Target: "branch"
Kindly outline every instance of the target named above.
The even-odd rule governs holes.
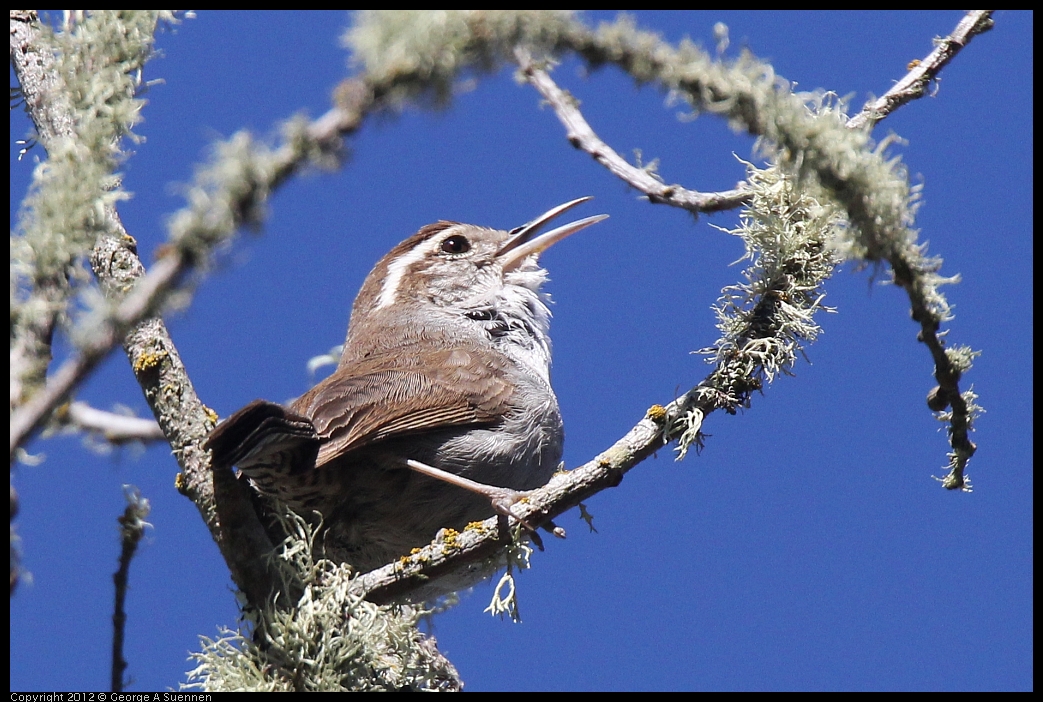
[[[927,402],[929,408],[937,413],[938,419],[949,423],[949,438],[953,450],[949,455],[951,472],[940,480],[945,488],[970,491],[970,484],[965,474],[966,465],[976,451],[976,445],[969,439],[974,416],[981,409],[975,404],[976,395],[971,391],[959,392],[959,380],[977,354],[966,347],[956,347],[947,351],[939,334],[940,322],[932,312],[929,292],[925,290],[915,265],[901,256],[889,256],[895,282],[906,290],[911,303],[913,320],[922,326],[916,338],[928,347],[935,365],[935,375],[938,385],[928,393]],[[849,120],[846,126],[852,129],[871,127],[902,105],[925,96],[931,82],[938,79],[938,74],[974,37],[993,29],[992,10],[968,11],[948,37],[936,41],[936,48],[923,60],[914,60],[907,75],[881,97],[867,104],[860,113]]]
[[[977,447],[968,439],[978,408],[973,391],[960,392],[958,382],[977,353],[965,347],[944,349],[938,333],[942,323],[951,319],[949,307],[938,286],[958,280],[938,275],[941,259],[925,257],[926,247],[917,243],[918,231],[913,228],[919,192],[910,186],[907,171],[897,159],[886,159],[883,147],[870,149],[867,131],[851,129],[840,123],[842,112],[829,103],[829,95],[794,94],[769,66],[748,53],[729,63],[714,62],[703,52],[687,42],[675,48],[655,34],[638,29],[624,16],[612,24],[604,24],[595,32],[574,31],[565,43],[595,67],[607,63],[617,65],[639,82],[652,82],[685,98],[694,111],[715,113],[759,136],[763,148],[803,179],[816,182],[846,209],[851,228],[834,242],[849,259],[890,263],[895,283],[907,290],[913,319],[922,326],[917,338],[930,347],[938,386],[930,395],[930,406],[949,427],[949,474],[941,481],[947,489],[969,489],[964,469]],[[967,38],[992,26],[988,15],[969,15],[956,39],[944,42],[937,68],[947,62]]]
[[[113,312],[97,326],[90,340],[81,346],[78,353],[64,363],[51,377],[42,389],[34,394],[11,414],[10,450],[12,462],[16,449],[27,441],[56,407],[79,385],[122,339],[128,330],[155,311],[156,306],[167,295],[187,268],[185,259],[173,260],[169,258],[159,262],[147,276],[142,277],[134,289]],[[123,229],[117,213],[113,209],[107,212],[112,227],[130,239]]]
[[[33,311],[18,316],[21,322],[12,345],[12,405],[10,446],[12,462],[16,449],[27,441],[47,417],[92,370],[120,340],[128,329],[154,311],[185,269],[162,264],[97,325],[89,340],[44,385],[43,377],[50,360],[50,340],[57,314],[63,313],[69,297],[66,269],[59,273],[34,270],[29,298],[20,309]],[[99,111],[79,126],[66,87],[58,69],[54,48],[44,39],[35,12],[11,12],[11,58],[27,110],[34,123],[40,143],[51,152],[84,141],[77,129],[92,129],[105,140],[116,142],[129,127],[117,110]],[[84,230],[103,229],[133,246],[133,240],[123,228],[113,204],[114,198],[97,192],[98,200],[84,209],[102,211],[102,222],[79,221]],[[90,70],[126,70],[141,64],[128,59],[125,66],[108,57],[95,61]],[[122,50],[141,61],[149,49],[139,42],[128,48],[119,47],[111,50],[118,55]],[[95,158],[104,166],[115,166],[118,147],[114,142],[109,151]],[[133,102],[132,95],[93,98],[116,104],[122,99]],[[82,251],[71,246],[65,266],[67,270]],[[105,27],[79,27],[85,35],[92,31],[103,32]],[[133,90],[134,83],[118,86],[119,90]],[[39,188],[60,187],[58,183],[46,182]],[[121,20],[114,15],[107,28]],[[154,29],[155,17],[145,19]],[[38,382],[22,383],[23,378]],[[90,101],[90,94],[80,100]]]
[[[838,130],[849,137],[836,142],[836,132],[825,136],[819,121],[809,115],[804,99],[779,88],[778,81],[765,66],[748,55],[728,68],[731,73],[705,75],[701,60],[688,45],[678,50],[653,36],[630,27],[625,20],[593,32],[561,15],[549,13],[536,18],[547,25],[529,24],[535,13],[475,13],[461,13],[467,33],[454,23],[452,32],[442,34],[425,25],[415,32],[400,26],[388,33],[379,13],[362,14],[360,21],[370,24],[367,30],[383,37],[363,59],[365,70],[359,77],[347,80],[334,92],[336,107],[313,124],[296,126],[296,140],[322,147],[309,140],[330,138],[353,132],[365,116],[379,110],[398,107],[404,100],[424,97],[426,84],[439,97],[439,87],[451,85],[453,76],[468,65],[488,70],[498,52],[506,58],[519,45],[576,50],[594,66],[607,62],[617,64],[640,81],[655,81],[688,97],[694,108],[720,114],[776,142],[787,155],[805,154],[809,165],[828,183],[835,182],[837,165],[829,159],[836,152],[865,153],[865,146],[851,130]],[[304,148],[271,162],[284,164],[268,172],[260,184],[273,187],[303,162]],[[599,474],[592,479],[610,484],[654,447],[651,438],[617,464],[617,473]],[[736,398],[725,391],[706,388],[701,392],[712,407],[730,407]],[[424,567],[421,580],[454,569],[455,565],[430,553],[432,557]],[[374,591],[373,598],[390,597],[403,580],[402,567],[390,566],[389,581],[399,582],[382,595]],[[260,187],[261,195],[246,200],[235,212],[252,212],[268,193]],[[689,429],[695,428],[697,438],[701,409],[685,409]],[[879,176],[899,188],[907,186],[907,181],[886,170]],[[809,130],[810,135],[781,130],[774,111],[785,112],[785,129]],[[871,189],[865,183],[853,183],[847,195],[857,197]],[[941,318],[935,299],[925,296],[931,318]],[[465,558],[484,558],[489,546],[477,546]],[[415,50],[424,52],[425,61],[400,60]],[[933,293],[935,280],[919,276],[925,292]],[[451,48],[430,44],[434,36],[448,37]],[[361,26],[351,33],[359,51],[364,33]],[[208,214],[211,203],[221,202],[221,197],[213,196],[197,211]],[[903,215],[887,212],[881,220],[890,224]],[[551,516],[572,506],[568,501],[548,511]],[[876,166],[884,161],[877,153],[865,155]],[[852,216],[856,224],[867,225],[869,219]],[[895,229],[904,236],[909,228],[903,223]],[[747,390],[756,386],[758,379],[749,377]],[[640,425],[634,429],[644,436],[650,429]],[[390,64],[379,63],[385,57],[398,57]],[[416,15],[421,22],[433,22],[432,17]],[[378,575],[366,574],[363,581],[372,581]],[[788,291],[773,291],[781,299]],[[409,48],[398,46],[399,36]],[[581,490],[577,502],[587,495]]]
[[[249,490],[227,469],[213,471],[201,446],[218,417],[199,400],[164,322],[154,315],[173,292],[183,290],[188,276],[242,226],[262,223],[265,204],[272,191],[308,164],[330,165],[339,161],[343,136],[357,131],[366,115],[397,105],[392,88],[403,77],[394,74],[382,79],[363,78],[345,80],[334,93],[335,106],[316,121],[292,120],[284,126],[282,146],[272,151],[241,132],[215,147],[213,163],[199,172],[196,185],[188,194],[190,205],[175,215],[171,223],[171,244],[147,275],[137,253],[135,240],[126,232],[114,207],[108,202],[103,205],[105,231],[90,253],[90,264],[107,297],[118,302],[86,344],[11,416],[11,455],[35,434],[45,419],[121,340],[142,390],[182,470],[175,486],[195,504],[228,564],[234,581],[253,602],[262,603],[277,588],[278,578],[266,566],[272,546],[253,509]],[[26,107],[38,130],[42,146],[49,149],[56,138],[75,139],[75,118],[61,90],[44,90],[48,77],[55,74],[54,55],[37,50],[42,38],[35,12],[12,14],[12,60],[24,94]],[[48,128],[48,124],[60,125],[60,132]]]
[[[165,325],[159,317],[150,317],[197,259],[178,249],[160,261],[146,278],[133,238],[126,232],[111,201],[103,203],[104,234],[99,236],[90,257],[96,277],[109,298],[119,301],[87,343],[52,376],[44,388],[35,393],[11,415],[11,454],[30,438],[46,418],[117,343],[123,342],[137,379],[183,471],[177,483],[180,490],[192,498],[229,563],[233,579],[247,591],[265,586],[267,580],[249,564],[265,563],[264,558],[252,559],[224,538],[207,459],[199,447],[217,418],[206,410],[196,394]],[[42,145],[49,150],[57,140],[77,140],[71,106],[53,78],[56,74],[55,55],[37,48],[43,43],[36,13],[12,16],[12,61],[24,95],[27,110],[37,129]],[[253,525],[238,525],[254,537],[246,543],[268,540],[255,516]],[[240,491],[227,490],[228,500],[247,499]],[[233,515],[244,512],[231,508]]]
[[[975,448],[967,437],[973,412],[971,393],[960,395],[956,382],[974,354],[967,349],[943,349],[936,334],[947,308],[935,289],[943,280],[935,274],[937,263],[923,259],[920,247],[902,236],[910,232],[904,214],[874,213],[896,228],[889,243],[856,203],[874,189],[863,182],[847,182],[828,161],[829,145],[812,141],[810,152],[820,160],[813,166],[829,189],[840,194],[851,221],[863,228],[869,242],[866,258],[884,257],[892,264],[896,281],[908,291],[915,319],[922,327],[919,337],[932,351],[939,385],[928,397],[932,410],[941,411],[951,404],[954,412],[939,417],[951,421],[952,473],[942,482],[948,489],[968,488],[962,469]],[[730,411],[748,401],[749,393],[759,387],[758,374],[734,355],[763,341],[756,334],[718,355],[722,364],[707,380],[667,407],[656,407],[618,443],[591,462],[567,474],[555,476],[549,485],[532,492],[524,503],[515,506],[521,520],[542,525],[599,490],[618,484],[623,474],[681,430],[682,445],[700,445],[702,420],[716,407]],[[751,132],[771,135],[791,158],[808,150],[792,148],[799,139],[786,132],[773,132],[769,119],[758,111],[769,101],[786,108],[785,100],[772,101],[776,81],[771,80],[766,94],[751,97],[723,81],[707,80],[697,68],[690,72],[683,55],[650,34],[637,32],[624,21],[602,29],[597,35],[575,32],[569,45],[594,64],[614,62],[640,81],[655,81],[686,93],[695,107],[723,113],[747,125]],[[359,577],[356,590],[376,602],[390,601],[425,587],[432,580],[465,570],[464,565],[495,558],[504,541],[494,518],[459,533],[447,533],[420,552]],[[524,75],[547,99],[566,128],[570,142],[590,154],[628,184],[663,202],[675,193],[645,172],[631,167],[594,134],[571,99],[562,92],[542,69],[534,66],[527,50],[514,48]],[[751,319],[785,301],[790,291],[768,289],[755,307]],[[752,60],[737,66],[737,72],[774,76]],[[811,119],[796,103],[788,115],[798,126]],[[685,208],[698,200],[699,195],[686,192],[674,204]],[[932,77],[955,54],[955,50],[933,68]],[[770,377],[772,369],[754,364]],[[875,166],[881,162],[879,156],[871,154]],[[896,176],[887,168],[880,176]],[[761,319],[769,329],[770,319]]]
[[[35,288],[21,307],[38,311],[37,315],[17,314],[12,304],[12,341],[10,351],[10,407],[14,408],[44,384],[51,359],[51,342],[58,317],[64,309],[67,296],[60,281],[49,276],[37,278]],[[34,106],[36,130],[41,140],[52,140],[58,136],[72,134],[71,110],[56,72],[46,68],[53,60],[46,52],[39,51],[35,12],[11,10],[10,15],[10,59],[19,81],[19,93],[27,108]],[[51,100],[42,100],[43,95],[50,96]]]
[[[668,185],[648,171],[631,165],[596,135],[578,108],[575,98],[560,89],[545,70],[535,64],[529,51],[519,46],[515,51],[515,56],[526,79],[544,98],[553,109],[560,122],[565,126],[567,139],[573,147],[583,150],[615,175],[632,187],[645,194],[652,204],[666,204],[685,209],[695,214],[733,209],[748,202],[750,195],[748,188],[744,188],[714,193],[703,193],[687,189],[677,184]]]
[[[976,10],[968,12],[949,36],[935,41],[936,47],[924,60],[917,59],[910,63],[910,69],[906,76],[897,83],[881,97],[865,105],[861,112],[850,119],[846,126],[852,129],[871,128],[878,122],[902,105],[927,95],[930,84],[936,79],[942,68],[946,65],[976,36],[992,29],[994,22],[992,18],[993,10]]]

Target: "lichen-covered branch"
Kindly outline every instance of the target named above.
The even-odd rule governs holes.
[[[122,161],[121,140],[131,138],[142,102],[135,97],[139,84],[134,76],[151,54],[151,34],[160,14],[135,12],[102,17],[79,17],[72,32],[54,34],[39,24],[34,11],[11,11],[11,62],[19,82],[19,95],[36,128],[36,138],[48,151],[48,159],[35,166],[32,185],[21,209],[16,233],[11,237],[12,330],[11,365],[12,453],[28,436],[86,371],[65,370],[63,388],[50,383],[44,394],[57,400],[40,401],[51,356],[50,345],[54,330],[67,314],[71,298],[87,280],[82,261],[101,232],[110,224],[104,212],[123,196],[116,171]],[[114,61],[98,47],[113,45],[120,58]],[[92,367],[94,353],[86,352],[83,366]],[[100,346],[110,348],[115,340],[100,338]],[[99,339],[88,339],[83,343],[94,346]]]
[[[789,374],[805,344],[815,341],[821,329],[813,317],[818,311],[834,311],[823,305],[825,283],[832,275],[840,260],[829,244],[845,224],[840,209],[828,200],[820,204],[779,168],[759,169],[748,163],[747,169],[752,199],[742,212],[739,226],[727,232],[743,240],[750,265],[742,272],[744,282],[725,288],[714,309],[722,335],[713,346],[700,352],[716,367],[709,377],[681,398],[667,434],[677,439],[681,458],[691,446],[702,446],[701,423],[706,414],[718,408],[734,415],[739,408],[749,407],[750,396],[781,374]]]
[[[365,600],[351,589],[351,568],[313,557],[313,543],[319,531],[303,519],[288,512],[279,516],[288,537],[271,557],[281,580],[280,595],[258,606],[253,632],[223,630],[220,639],[203,638],[203,651],[192,655],[198,666],[188,674],[189,683],[181,689],[260,691],[336,692],[355,691],[459,691],[463,685],[455,668],[438,650],[432,637],[421,635],[415,624],[429,611],[416,607],[380,606]]]
[[[941,322],[949,320],[948,306],[937,287],[958,279],[939,277],[940,259],[926,258],[912,227],[919,192],[909,187],[907,173],[898,160],[883,157],[888,140],[873,150],[862,134],[844,135],[839,130],[844,110],[831,108],[827,94],[791,95],[785,82],[775,77],[770,67],[745,54],[732,63],[716,62],[685,41],[676,50],[651,33],[640,31],[625,19],[603,26],[593,35],[571,34],[582,43],[570,45],[595,65],[610,62],[621,66],[640,82],[657,82],[664,88],[685,95],[694,109],[725,114],[733,124],[762,136],[761,148],[797,169],[799,174],[826,186],[826,193],[851,209],[848,216],[854,227],[837,230],[839,235],[831,244],[853,260],[889,261],[896,282],[908,292],[913,319],[922,325],[918,338],[927,345],[935,363],[936,386],[929,395],[929,404],[940,420],[948,423],[951,446],[949,473],[942,481],[946,488],[970,490],[963,471],[976,446],[968,439],[974,417],[980,410],[971,391],[960,393],[958,382],[978,353],[964,346],[946,350],[938,333]],[[576,105],[532,59],[527,47],[514,49],[525,78],[537,88],[566,127],[571,144],[586,151],[617,176],[655,201],[692,210],[701,210],[703,195],[666,185],[649,172],[629,165],[595,135]],[[850,130],[876,122],[901,105],[924,94],[924,88],[972,37],[992,28],[991,11],[970,11],[953,32],[884,97],[844,124]],[[731,206],[742,200],[739,190],[713,202],[714,206]]]
[[[28,266],[14,288],[28,300],[19,311],[36,311],[41,277],[51,289],[64,290],[88,252],[92,269],[110,303],[99,306],[92,324],[86,325],[76,352],[37,391],[26,394],[11,416],[11,456],[117,343],[123,343],[141,387],[183,471],[178,488],[191,496],[226,557],[234,579],[245,588],[265,589],[264,558],[251,558],[223,536],[208,463],[199,446],[217,419],[199,400],[162,320],[153,316],[166,296],[182,280],[192,260],[176,251],[160,261],[146,277],[134,239],[125,232],[114,205],[120,195],[111,174],[120,161],[119,140],[128,133],[141,106],[134,96],[139,83],[128,78],[151,53],[151,35],[160,14],[98,12],[77,16],[65,32],[54,35],[40,25],[34,13],[12,15],[12,57],[26,107],[49,158],[37,170],[36,195],[30,197],[12,259]],[[257,542],[266,537],[254,515],[253,524],[241,527]],[[52,213],[64,218],[58,223],[42,215]],[[12,352],[29,345],[12,343]],[[63,239],[55,241],[53,232],[62,232]],[[79,95],[79,102],[70,102],[70,94]],[[239,491],[229,494],[246,499]]]
[[[914,318],[921,326],[920,338],[929,346],[935,363],[935,374],[953,410],[950,416],[950,473],[942,483],[949,489],[965,489],[964,468],[975,447],[968,437],[975,409],[959,391],[957,380],[968,367],[971,354],[961,352],[962,368],[954,359],[953,350],[943,351],[936,332],[950,318],[949,308],[938,287],[955,279],[938,276],[939,260],[926,257],[913,225],[919,194],[910,187],[907,173],[898,158],[887,158],[882,147],[872,148],[864,131],[847,129],[843,109],[828,109],[826,94],[796,94],[763,63],[746,53],[728,64],[716,63],[693,45],[683,42],[676,49],[624,19],[601,27],[579,51],[592,62],[617,64],[640,81],[653,82],[684,97],[695,111],[717,114],[761,137],[760,147],[796,175],[800,183],[819,185],[816,197],[832,197],[844,208],[849,225],[830,243],[848,259],[872,262],[888,261],[896,283],[907,290]]]

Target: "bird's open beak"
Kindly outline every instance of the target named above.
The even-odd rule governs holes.
[[[509,238],[496,254],[504,272],[510,271],[516,268],[529,256],[538,254],[564,238],[589,226],[608,218],[605,214],[589,217],[563,225],[541,235],[535,236],[539,229],[550,221],[566,211],[593,198],[588,196],[565,203],[553,208],[530,222],[511,231]]]

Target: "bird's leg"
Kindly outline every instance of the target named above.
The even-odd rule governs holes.
[[[457,486],[485,497],[489,500],[495,512],[500,515],[515,519],[531,532],[535,532],[534,528],[525,520],[513,512],[511,507],[530,493],[515,490],[487,485],[431,466],[411,459],[406,461],[406,465],[411,469],[422,474]]]

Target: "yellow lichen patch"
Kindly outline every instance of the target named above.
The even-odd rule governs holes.
[[[208,419],[211,423],[216,425],[218,421],[219,417],[217,413],[212,409],[205,405],[203,405],[203,409]]]
[[[666,409],[661,405],[657,404],[652,406],[647,410],[646,415],[648,418],[658,423],[663,421],[666,417]]]
[[[424,553],[424,549],[418,547],[411,550],[409,555],[400,557],[396,563],[396,567],[404,571],[407,566],[421,566],[429,561],[429,557]]]
[[[150,371],[155,370],[168,355],[164,350],[157,353],[151,352],[144,353],[137,358],[133,365],[134,372],[138,374]]]
[[[178,492],[184,495],[187,493],[188,486],[188,482],[186,477],[183,472],[178,472],[175,477],[174,485]]]
[[[442,540],[447,548],[455,548],[457,544],[457,538],[460,534],[456,530],[449,528],[443,529]]]
[[[475,521],[470,523],[465,527],[465,531],[470,530],[476,532],[478,535],[483,536],[488,533],[489,530],[486,526],[484,522],[480,521]]]

